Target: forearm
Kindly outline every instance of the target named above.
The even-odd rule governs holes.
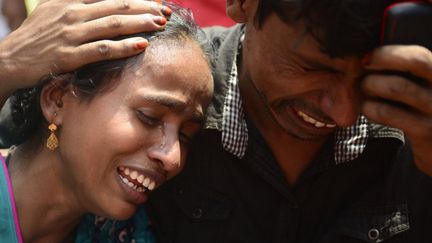
[[[0,42],[0,107],[2,107],[4,103],[11,94],[17,89],[16,82],[13,81],[13,77],[15,76],[16,69],[12,59],[11,54],[7,47],[7,40],[3,40],[5,41]]]
[[[20,27],[0,42],[0,101],[2,106],[8,96],[18,89],[37,85],[39,80],[50,73],[57,74],[73,71],[83,65],[104,60],[123,58],[141,53],[146,48],[148,41],[141,37],[133,37],[120,40],[109,40],[118,36],[148,31],[154,31],[163,29],[166,22],[165,16],[169,17],[171,10],[155,2],[138,0],[124,0],[120,6],[117,1],[109,1],[95,0],[91,1],[71,0],[67,1],[59,0],[46,0],[41,2]]]

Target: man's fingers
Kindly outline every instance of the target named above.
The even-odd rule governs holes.
[[[127,57],[135,55],[143,51],[148,45],[148,41],[143,38],[136,37],[123,40],[117,41],[104,40],[90,43],[79,46],[79,47],[68,50],[74,54],[64,56],[74,57],[68,60],[63,60],[63,62],[69,62],[68,69],[71,70],[78,68],[78,67],[86,64],[105,60],[114,59],[118,59]],[[86,63],[82,63],[82,60],[86,60]],[[61,64],[62,66],[66,66],[66,64]]]
[[[95,40],[102,39],[113,38],[118,36],[136,33],[157,31],[163,29],[166,23],[166,19],[160,16],[156,16],[149,14],[145,14],[141,15],[114,15],[94,20],[89,22],[83,23],[76,27],[81,31],[75,31],[71,29],[67,31],[71,34],[68,36],[73,36],[74,40],[79,43],[84,43]]]
[[[88,21],[100,18],[111,15],[127,15],[146,14],[150,14],[169,17],[172,11],[167,7],[153,1],[135,0],[108,0],[104,1],[98,1],[94,3],[86,5],[83,9],[85,11],[84,16]]]
[[[432,116],[432,91],[428,88],[423,87],[417,84],[412,81],[397,75],[389,75],[371,74],[366,77],[362,83],[365,93],[370,96],[383,98],[389,100],[396,101],[405,104],[422,113],[429,116]]]
[[[392,127],[398,128],[404,131],[407,136],[414,140],[420,139],[427,136],[430,137],[432,129],[432,121],[428,118],[415,113],[381,102],[371,101],[367,101],[363,103],[362,112],[369,120]]]
[[[387,45],[389,46],[384,46],[374,51],[371,59],[369,65],[365,66],[369,70],[393,70],[411,73],[414,75],[432,82],[432,54],[427,48],[419,46],[414,45],[410,46],[398,45]]]

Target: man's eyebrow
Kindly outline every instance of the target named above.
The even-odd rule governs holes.
[[[142,95],[139,99],[147,103],[151,103],[163,106],[177,113],[182,113],[187,112],[189,107],[187,103],[184,102],[174,98],[161,95]],[[204,120],[204,114],[201,112],[196,110],[191,112],[191,120],[194,122],[198,123],[202,123]]]
[[[320,70],[329,72],[334,73],[340,73],[344,71],[342,71],[337,69],[332,66],[328,65],[329,64],[319,62],[310,57],[308,57],[299,53],[297,53],[297,57],[308,67],[311,69],[316,70]]]

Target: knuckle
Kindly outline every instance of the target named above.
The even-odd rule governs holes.
[[[389,90],[391,95],[396,95],[405,94],[413,90],[410,90],[410,88],[409,81],[402,78],[398,76],[397,76],[393,78],[390,83],[390,87]]]
[[[127,10],[131,8],[130,5],[129,1],[125,0],[117,0],[116,3],[118,9],[121,10]]]
[[[154,15],[152,15],[147,13],[142,15],[141,15],[140,19],[139,22],[140,20],[140,25],[144,26],[142,27],[146,26],[146,27],[154,23],[152,18],[153,18]]]
[[[111,52],[111,49],[108,43],[106,42],[102,42],[97,45],[98,52],[100,56],[105,57],[109,56]]]
[[[57,52],[59,57],[68,57],[71,53],[70,49],[65,47],[61,47],[63,48],[58,48]]]
[[[80,11],[73,5],[72,5],[65,7],[65,9],[62,18],[63,21],[70,24],[75,22],[79,19],[79,15]]]
[[[363,90],[371,92],[374,91],[375,87],[377,83],[375,81],[379,76],[375,74],[370,74],[366,76],[361,83],[361,86]]]
[[[69,26],[65,26],[62,31],[61,34],[62,39],[67,42],[70,42],[74,40],[75,38],[76,31],[73,31],[71,27]]]
[[[413,57],[411,61],[412,61],[412,66],[417,68],[420,69],[432,69],[432,55],[430,51],[426,48],[421,46],[417,46],[413,52]]]
[[[57,51],[56,66],[57,64],[58,68],[63,69],[70,63],[74,56],[74,53],[72,49],[64,47],[65,48],[59,48]]]
[[[381,120],[389,118],[388,117],[388,109],[385,105],[379,104],[380,105],[376,105],[375,110],[375,114],[377,118]]]
[[[123,24],[121,19],[120,16],[112,16],[110,17],[109,18],[108,23],[109,27],[114,28],[118,28],[122,27],[122,23]]]

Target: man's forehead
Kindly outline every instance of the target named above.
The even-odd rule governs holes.
[[[353,62],[357,62],[359,58],[356,56],[350,56],[337,58],[331,56],[323,50],[323,48],[313,35],[307,31],[305,24],[301,21],[292,24],[288,24],[279,20],[273,19],[270,15],[267,28],[269,32],[274,33],[270,36],[268,36],[267,40],[275,45],[272,49],[274,58],[279,61],[275,64],[284,65],[288,62],[294,61],[311,69],[335,72],[343,72],[347,67],[352,65]]]
[[[356,55],[360,56],[372,50],[380,44],[380,33],[382,16],[386,7],[393,3],[399,1],[395,0],[322,0],[318,1],[314,0],[260,0],[260,5],[265,11],[267,17],[263,18],[262,23],[267,22],[269,16],[274,13],[285,23],[290,24],[299,21],[304,21],[307,25],[306,29],[314,36],[320,44],[322,50],[332,56],[340,57]],[[257,16],[259,16],[260,9],[258,8]]]

